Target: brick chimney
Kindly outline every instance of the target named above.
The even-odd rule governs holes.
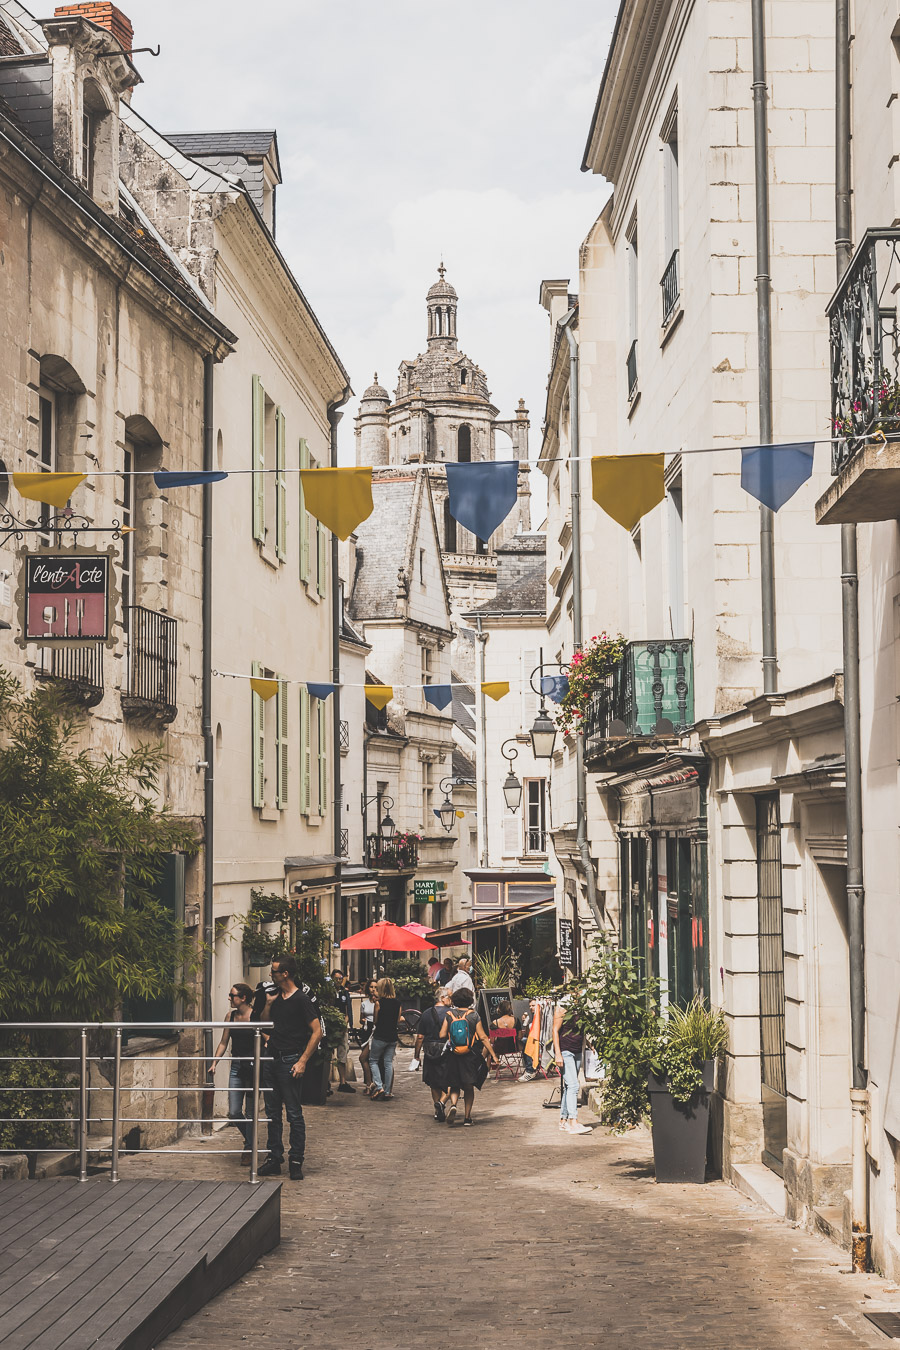
[[[132,51],[134,34],[131,22],[119,8],[108,0],[86,0],[82,3],[60,5],[55,8],[55,16],[62,17],[80,16],[109,31],[119,42],[126,53]]]

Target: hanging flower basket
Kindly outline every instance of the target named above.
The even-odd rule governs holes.
[[[568,690],[561,702],[556,713],[557,727],[567,736],[583,734],[583,726],[589,703],[608,675],[623,659],[626,643],[621,633],[611,638],[605,631],[595,636],[578,651],[573,653],[568,668]]]

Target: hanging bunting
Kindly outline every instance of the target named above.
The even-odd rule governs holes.
[[[741,486],[749,494],[776,513],[812,475],[815,442],[775,445],[763,445],[741,448]]]
[[[510,685],[509,681],[496,681],[492,682],[481,682],[481,688],[482,694],[495,700],[499,700],[509,693],[510,689]]]
[[[451,516],[480,540],[487,541],[514,508],[517,500],[519,462],[447,463],[446,468],[448,491],[448,509]]]
[[[664,468],[664,453],[600,456],[592,458],[592,497],[610,517],[630,532],[640,519],[665,497]]]
[[[309,694],[314,697],[320,700],[326,700],[334,691],[335,687],[333,683],[320,683],[306,682],[306,686]]]
[[[457,818],[461,819],[465,818],[466,812],[462,810],[458,809],[456,813]]]
[[[446,708],[452,701],[452,686],[448,684],[423,686],[424,697],[426,702],[440,711]]]
[[[226,479],[229,474],[225,471],[172,471],[161,470],[154,471],[153,476],[156,486],[162,489],[173,487],[210,484]]]
[[[366,684],[364,687],[366,699],[372,703],[375,708],[380,710],[386,707],[386,706],[393,696],[393,686],[389,685],[380,685]]]
[[[373,512],[372,467],[359,468],[326,468],[304,469],[300,471],[306,510],[342,540],[346,540],[359,524]]]
[[[250,682],[251,689],[255,693],[265,702],[272,698],[278,691],[278,681],[274,679],[270,679],[257,677],[251,677]]]
[[[25,473],[13,472],[12,477],[15,487],[23,497],[62,509],[66,506],[73,492],[88,476],[83,473]]]
[[[540,677],[540,685],[541,693],[557,704],[561,703],[569,691],[569,681],[567,676],[561,675],[552,675]]]

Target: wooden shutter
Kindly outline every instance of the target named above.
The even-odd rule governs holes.
[[[300,690],[300,809],[302,814],[308,815],[310,810],[311,785],[310,704],[310,695],[305,685],[301,685]]]
[[[256,374],[252,376],[252,526],[254,539],[261,543],[265,542],[265,396],[260,379]]]
[[[317,744],[318,766],[318,807],[320,816],[326,816],[328,811],[328,775],[327,752],[328,739],[327,732],[327,704],[325,700],[317,700]]]
[[[259,695],[251,690],[251,743],[252,765],[252,806],[259,808],[265,805],[265,716],[264,703]],[[251,668],[253,677],[262,677],[262,667],[259,662],[254,661]]]
[[[285,469],[286,446],[285,441],[285,418],[282,410],[277,407],[275,416],[276,448],[276,553],[279,560],[285,561],[287,549],[286,538],[286,509],[287,495]]]
[[[276,700],[276,762],[277,768],[276,805],[278,809],[284,809],[288,802],[289,765],[288,752],[288,686],[285,680],[279,678]]]
[[[310,573],[310,525],[309,518],[305,505],[305,497],[303,486],[302,477],[298,475],[300,486],[299,492],[300,522],[300,579],[305,582],[309,581]],[[309,468],[310,457],[306,440],[301,438],[299,444],[301,469]]]
[[[326,551],[328,530],[317,520],[317,578],[318,594],[323,598],[326,594]]]
[[[531,686],[530,675],[539,664],[539,650],[533,649],[520,652],[521,708],[522,730],[529,731],[537,714],[539,704],[539,699]],[[535,684],[539,687],[540,674],[535,674]]]
[[[521,827],[520,818],[516,815],[508,815],[503,818],[503,857],[517,857],[521,851]]]

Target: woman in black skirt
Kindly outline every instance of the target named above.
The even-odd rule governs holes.
[[[487,1075],[487,1065],[478,1043],[481,1043],[494,1065],[499,1062],[477,1013],[473,1010],[474,996],[470,989],[462,987],[452,993],[452,1006],[440,1028],[441,1041],[449,1041],[450,1047],[446,1054],[449,1091],[449,1105],[446,1110],[447,1123],[452,1124],[455,1119],[460,1091],[464,1094],[464,1125],[472,1125],[471,1116],[475,1087],[480,1089]]]
[[[418,1025],[414,1054],[416,1059],[422,1059],[422,1082],[431,1089],[435,1120],[441,1122],[445,1119],[444,1105],[448,1088],[447,1062],[448,1056],[445,1052],[445,1043],[440,1038],[440,1029],[451,1003],[451,996],[445,987],[437,987],[434,1006],[423,1012]]]

